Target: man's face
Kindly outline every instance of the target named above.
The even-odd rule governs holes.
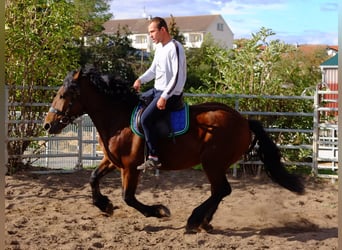
[[[153,42],[157,44],[158,43],[162,41],[162,29],[164,28],[162,28],[159,30],[156,23],[154,22],[152,22],[148,27],[148,31],[151,38]]]

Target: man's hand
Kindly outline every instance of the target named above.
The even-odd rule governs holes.
[[[141,83],[141,81],[142,80],[138,79],[134,82],[133,87],[138,93],[140,91]]]
[[[161,97],[160,97],[157,103],[157,108],[161,110],[164,110],[165,109],[167,100],[165,98]]]

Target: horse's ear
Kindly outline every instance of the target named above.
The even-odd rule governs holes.
[[[79,74],[80,76],[80,70],[79,70],[75,72],[73,76],[73,80],[78,80]]]

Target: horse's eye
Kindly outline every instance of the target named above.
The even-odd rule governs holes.
[[[60,99],[64,99],[64,95],[60,95]]]

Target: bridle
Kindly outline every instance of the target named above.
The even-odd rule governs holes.
[[[69,111],[72,105],[72,103],[70,103],[67,110],[64,112],[65,111],[61,111],[53,107],[50,107],[48,112],[54,113],[58,115],[61,115],[62,117],[59,122],[62,124],[66,125],[71,123],[77,118],[82,115],[69,115]]]
[[[82,113],[78,115],[70,115],[69,113],[73,105],[73,100],[79,96],[80,94],[78,90],[77,92],[78,88],[75,92],[72,92],[71,99],[65,111],[62,111],[55,108],[51,106],[48,111],[49,112],[54,113],[58,115],[62,116],[62,117],[59,122],[64,125],[67,125],[71,123],[77,118],[83,115],[85,113]],[[64,98],[64,96],[61,96],[61,98]]]

